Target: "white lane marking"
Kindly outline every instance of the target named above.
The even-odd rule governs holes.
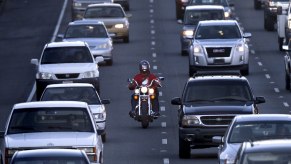
[[[289,104],[287,102],[283,102],[283,104],[285,107],[289,107]]]
[[[154,41],[152,41],[151,44],[153,46],[157,43]]]
[[[161,134],[167,134],[167,132],[161,132]]]
[[[163,94],[160,90],[159,95],[160,97],[164,95]]]
[[[252,44],[248,44],[249,48],[250,47],[254,46]]]
[[[160,103],[165,103],[167,101],[163,100],[160,100]]]
[[[163,160],[163,164],[169,164],[170,162],[169,163],[169,158],[164,158]]]
[[[161,153],[166,153],[168,151],[166,150],[160,150]]]
[[[155,48],[153,47],[151,47],[151,50],[155,50]]]
[[[255,55],[253,54],[255,54],[255,50],[251,50],[251,52],[250,50],[251,54]]]
[[[166,122],[162,122],[161,125],[161,127],[165,128],[166,126]]]
[[[154,24],[155,22],[152,18],[150,21],[151,24]]]
[[[155,30],[151,30],[151,34],[155,34]]]
[[[151,3],[152,3],[155,1],[153,0],[148,1]]]
[[[156,58],[158,56],[156,55],[158,54],[154,53],[153,52],[152,57]]]
[[[165,110],[165,106],[161,106],[160,109],[160,110],[164,112]]]
[[[268,79],[270,79],[270,75],[269,74],[265,74],[265,77]]]
[[[152,9],[150,9],[149,12],[152,13],[155,11]]]
[[[157,66],[153,66],[153,69],[156,70],[157,70]]]
[[[274,90],[277,94],[278,93],[281,91],[277,88],[274,88]]]
[[[69,0],[65,0],[60,14],[59,17],[57,24],[56,24],[54,32],[50,42],[51,42],[55,41],[58,32],[63,18],[65,11],[68,1]],[[27,100],[27,102],[31,101],[36,91],[36,85],[35,82],[31,91]]]
[[[165,144],[163,145],[167,144],[167,139],[162,139],[162,144]]]
[[[262,66],[263,64],[261,62],[257,62],[259,66]]]

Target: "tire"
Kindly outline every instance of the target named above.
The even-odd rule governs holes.
[[[257,0],[254,0],[254,9],[257,10],[261,9],[261,2]]]
[[[241,75],[245,76],[249,75],[249,67],[248,67],[245,69],[240,70]]]
[[[188,54],[189,53],[185,50],[181,50],[181,56],[187,56]]]
[[[283,51],[283,47],[282,49],[284,38],[282,38],[278,37],[278,43],[280,52],[281,51]]]
[[[113,59],[111,59],[107,61],[106,62],[107,65],[112,66],[113,64]]]
[[[190,143],[180,138],[179,139],[179,158],[186,159],[190,158],[191,156],[191,152]]]
[[[190,65],[189,68],[189,77],[192,77],[197,71],[193,69],[191,69]]]
[[[286,72],[285,77],[285,88],[286,90],[290,90],[290,77]]]
[[[106,141],[106,133],[103,133],[101,136],[102,142],[105,143]]]
[[[40,89],[36,89],[36,100],[39,101],[41,97],[42,93],[42,90]]]
[[[141,124],[142,128],[146,129],[147,127],[148,129],[149,123],[149,119],[147,118],[148,116],[148,112],[147,114],[148,110],[148,104],[144,102],[145,103],[141,103],[141,115],[142,113],[141,120]]]
[[[123,42],[125,43],[129,43],[129,36],[127,36],[123,38]]]

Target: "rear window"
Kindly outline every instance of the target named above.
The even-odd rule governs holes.
[[[108,36],[105,27],[102,25],[70,25],[72,26],[68,26],[68,27],[65,34],[65,38],[108,38]]]
[[[199,21],[206,20],[220,20],[224,19],[224,11],[222,10],[215,10],[211,9],[213,10],[187,10],[185,14],[184,20],[184,24],[189,25],[197,25]]]
[[[90,164],[87,161],[81,158],[77,157],[34,157],[30,158],[18,158],[14,160],[11,164]]]
[[[95,7],[87,8],[86,12],[85,10],[84,18],[121,18],[125,17],[125,15],[122,9],[123,8],[117,7],[110,7],[104,6],[106,7],[100,6],[102,7]]]
[[[189,3],[189,5],[217,5],[228,6],[227,0],[190,0]]]
[[[242,37],[239,29],[237,25],[233,24],[235,25],[199,25],[195,34],[195,39],[237,39]]]

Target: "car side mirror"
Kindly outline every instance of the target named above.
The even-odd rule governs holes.
[[[5,134],[5,132],[4,131],[0,131],[0,138],[4,138]]]
[[[178,20],[177,21],[178,24],[183,24],[183,20],[180,19]]]
[[[38,59],[31,59],[31,64],[33,64],[37,66],[38,66]]]
[[[181,99],[182,98],[176,97],[172,99],[171,102],[172,105],[182,105]]]
[[[221,136],[213,136],[212,139],[213,144],[214,143],[221,144],[223,143],[223,137]]]
[[[243,37],[246,38],[250,38],[252,36],[251,33],[244,33]]]
[[[103,60],[105,59],[101,56],[97,56],[95,59],[95,62],[98,63],[105,61]]]
[[[116,34],[114,33],[109,33],[108,35],[112,38],[116,36]]]
[[[255,98],[255,102],[256,104],[265,103],[265,98],[261,96]]]
[[[126,14],[127,19],[128,18],[132,17],[132,14],[128,13],[129,14]]]
[[[159,80],[163,81],[165,78],[166,77],[159,77]]]
[[[100,103],[105,104],[110,104],[110,100],[108,99],[104,99],[100,101],[102,102]]]

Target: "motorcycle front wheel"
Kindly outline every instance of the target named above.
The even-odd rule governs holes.
[[[149,108],[148,110],[149,107],[147,103],[145,102],[141,102],[141,107],[140,105],[141,109],[140,107],[141,111],[141,125],[143,129],[148,128],[149,124],[148,112]]]

